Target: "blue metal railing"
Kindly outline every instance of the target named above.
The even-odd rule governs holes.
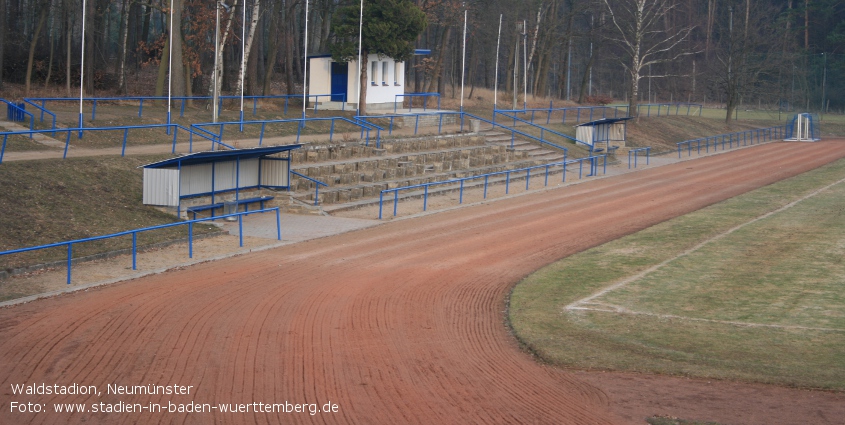
[[[631,169],[632,161],[633,156],[633,168],[637,168],[637,159],[640,152],[644,152],[646,159],[646,165],[649,165],[650,159],[650,153],[651,147],[645,147],[641,148],[632,149],[628,151],[628,168]]]
[[[55,243],[0,252],[0,256],[63,246],[67,246],[67,284],[71,284],[72,256],[72,248],[74,244],[107,239],[128,235],[132,235],[132,246],[131,250],[132,258],[132,269],[137,270],[137,234],[142,232],[179,226],[188,225],[188,238],[189,258],[193,258],[193,224],[201,222],[230,217],[237,217],[239,228],[239,242],[241,247],[243,247],[243,216],[274,211],[276,211],[277,239],[281,241],[280,215],[280,211],[279,207],[265,209],[243,212],[239,212],[231,214],[185,221],[125,231],[106,235]]]
[[[17,104],[13,102],[10,102],[4,99],[0,98],[0,102],[7,104],[7,116],[10,121],[25,121],[25,116],[29,115],[30,119],[30,130],[33,130],[34,126],[34,118],[33,114],[25,110],[24,104]],[[32,137],[30,134],[30,138]]]
[[[299,173],[291,170],[290,173],[307,180],[315,183],[315,189],[314,204],[316,207],[319,203],[319,189],[320,185],[328,187],[329,186],[325,183]]]
[[[389,119],[389,124],[387,127],[388,135],[392,134],[395,119],[403,119],[406,124],[408,119],[414,119],[414,135],[418,135],[420,120],[421,118],[434,116],[438,117],[438,134],[442,133],[443,119],[444,117],[453,115],[462,119],[462,113],[448,111],[450,112],[429,112],[419,113],[397,114],[362,116],[357,116],[353,118],[384,131],[385,128],[378,125],[369,120],[385,119]]]
[[[515,135],[518,134],[522,136],[538,142],[564,151],[564,156],[568,155],[568,149],[564,147],[527,133],[515,129],[499,123],[479,117],[475,115],[464,112],[462,112],[462,122],[461,129],[463,129],[463,116],[478,120],[491,125],[494,127],[499,127],[511,131],[511,148],[514,148]]]
[[[536,117],[536,113],[546,114],[546,125],[551,124],[552,117],[559,112],[562,114],[561,124],[566,124],[567,116],[576,124],[582,123],[582,111],[584,114],[584,122],[590,122],[598,119],[628,117],[628,105],[613,105],[595,106],[554,108],[551,102],[549,108],[515,109],[507,110],[494,108],[494,117],[496,113],[513,114],[530,114],[529,122],[534,123]],[[612,110],[613,116],[609,116]]]
[[[525,172],[525,190],[529,190],[532,170],[545,169],[545,177],[544,186],[548,185],[549,174],[552,168],[561,167],[562,182],[566,181],[567,165],[579,164],[579,180],[583,178],[584,161],[589,161],[590,172],[587,177],[596,175],[598,171],[598,160],[603,159],[603,173],[606,174],[607,160],[607,155],[601,155],[561,161],[540,165],[510,170],[496,172],[437,182],[432,182],[396,188],[382,190],[379,195],[379,219],[383,219],[383,213],[384,195],[393,191],[393,217],[398,213],[399,191],[423,188],[423,211],[427,211],[429,188],[434,186],[459,184],[459,203],[463,204],[463,194],[466,182],[483,178],[483,198],[487,199],[489,181],[492,176],[505,176],[505,194],[509,194],[511,175],[517,173]]]
[[[258,105],[258,100],[262,99],[277,100],[284,99],[284,114],[287,115],[290,99],[306,99],[315,101],[313,110],[317,113],[319,100],[324,97],[341,96],[330,94],[316,94],[304,96],[300,95],[269,95],[263,96],[257,95],[243,96],[243,100],[253,100],[252,113],[256,116]],[[91,121],[96,120],[96,113],[98,102],[138,101],[139,105],[138,114],[139,118],[143,116],[144,101],[168,101],[168,96],[128,96],[126,97],[117,97],[83,98],[83,101],[92,103]],[[46,109],[46,102],[78,102],[80,98],[56,98],[46,97],[44,98],[24,98],[25,102],[35,106],[42,111],[40,119],[43,123],[43,112],[53,115],[54,121],[53,128],[55,128],[55,114]],[[193,101],[211,100],[210,96],[176,96],[170,97],[171,101],[180,101],[180,117],[184,116],[186,101]],[[224,100],[240,100],[242,96],[226,95],[219,97],[218,117],[222,112],[222,104]],[[172,122],[168,115],[168,123]],[[344,104],[346,98],[344,93]]]
[[[129,130],[138,129],[163,128],[173,129],[171,153],[176,153],[176,145],[178,132],[179,128],[189,133],[189,152],[192,152],[193,136],[196,135],[212,142],[212,147],[219,145],[228,149],[235,149],[234,147],[201,133],[177,124],[150,124],[148,125],[107,127],[67,128],[37,130],[10,132],[4,132],[0,133],[3,139],[0,149],[0,164],[2,164],[6,146],[9,136],[21,135],[44,134],[66,133],[66,137],[63,155],[62,159],[66,159],[70,143],[71,134],[75,132],[92,131],[123,131],[123,136],[121,156],[124,156],[128,140],[128,134]]]
[[[752,145],[756,142],[761,143],[779,138],[782,139],[787,129],[787,125],[782,125],[767,128],[755,129],[723,134],[701,138],[689,140],[677,143],[678,154],[678,158],[681,158],[682,150],[682,146],[686,145],[689,157],[695,149],[700,156],[703,141],[706,153],[709,153],[712,141],[714,151],[718,151],[720,144],[722,150],[729,149],[733,148],[734,144],[741,146]]]
[[[577,145],[579,143],[584,145],[592,151],[594,146],[570,136],[563,133],[558,132],[554,130],[546,128],[529,121],[521,119],[516,117],[516,113],[513,113],[513,116],[507,114],[510,112],[500,111],[493,111],[493,122],[495,122],[497,113],[505,116],[514,120],[514,127],[518,121],[519,122],[531,126],[535,128],[539,128],[541,132],[541,139],[543,139],[546,132],[548,132],[573,142]]]
[[[646,106],[647,110],[647,117],[651,117],[651,111],[652,107],[657,107],[657,112],[656,116],[661,116],[661,112],[665,106],[664,116],[672,115],[672,108],[675,108],[675,115],[681,115],[682,107],[686,107],[686,115],[688,116],[695,113],[690,111],[694,108],[698,108],[698,116],[702,114],[703,105],[694,103],[657,103],[655,104],[637,104],[637,110],[638,114],[641,113],[641,109]]]
[[[40,122],[44,122],[44,113],[49,114],[52,118],[51,129],[56,129],[56,115],[52,112],[37,104],[32,102],[28,98],[24,98],[24,102],[31,105],[40,111]]]
[[[416,97],[423,97],[423,110],[425,111],[427,108],[427,99],[430,97],[437,97],[437,110],[440,110],[441,106],[441,98],[439,93],[406,93],[402,94],[395,95],[394,108],[394,113],[398,112],[397,111],[397,105],[400,104],[400,98],[402,98],[401,104],[404,109],[404,100],[405,98],[409,99],[409,113],[412,109],[413,105],[413,99]]]
[[[263,145],[263,140],[267,124],[297,123],[297,130],[296,141],[298,144],[301,136],[302,129],[306,128],[307,123],[314,122],[330,121],[329,141],[332,142],[335,129],[336,121],[345,122],[360,128],[361,134],[361,138],[365,140],[365,145],[369,147],[370,139],[370,130],[376,131],[376,144],[380,147],[380,127],[375,126],[367,122],[356,119],[354,120],[343,117],[326,117],[324,118],[303,118],[275,120],[237,121],[212,123],[203,123],[191,124],[190,127],[198,130],[210,135],[216,139],[218,143],[222,144],[222,139],[224,132],[226,126],[238,125],[242,132],[244,126],[253,125],[261,125],[261,129],[259,135],[259,146]],[[203,127],[219,128],[219,133],[215,133]]]

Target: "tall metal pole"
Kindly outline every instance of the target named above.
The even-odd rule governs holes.
[[[523,109],[527,109],[527,85],[529,76],[527,70],[527,52],[527,22],[525,19],[523,22],[523,31],[522,35],[523,43],[523,84],[524,88],[523,99]]]
[[[308,68],[308,23],[309,5],[309,1],[307,0],[305,2],[305,12],[304,43],[304,62],[303,85],[303,100],[302,115],[303,121],[300,125],[304,127],[304,120],[306,117],[305,109],[306,111],[307,91],[307,86],[308,76],[307,72]]]
[[[568,42],[568,51],[567,68],[566,91],[567,89],[566,100],[571,100],[571,63],[572,43],[572,39],[570,35]]]
[[[171,110],[172,76],[173,35],[173,0],[170,0],[170,9],[169,13],[170,17],[170,28],[168,44],[169,48],[168,69],[168,98],[167,125],[171,124]],[[168,126],[167,130],[169,135],[170,128]]]
[[[465,18],[463,34],[463,43],[462,64],[461,87],[461,99],[460,104],[461,112],[463,112],[464,95],[465,75],[466,46],[467,21],[468,10],[465,10]]]
[[[244,98],[245,76],[245,58],[246,54],[245,47],[245,40],[246,18],[246,0],[244,0],[243,3],[242,26],[242,59],[241,74],[240,78],[241,82],[240,105],[240,113],[241,131],[243,130],[244,110]]]
[[[499,66],[499,54],[500,50],[501,34],[503,14],[500,14],[500,19],[499,24],[497,44],[496,57],[495,79],[494,88],[494,112],[497,108],[497,98],[498,88]]]
[[[83,104],[84,72],[85,43],[85,25],[87,4],[86,0],[83,0],[82,27],[82,37],[81,60],[80,83],[80,90],[79,113],[79,128],[80,128],[78,136],[80,139],[83,135],[82,129],[84,124],[83,119]]]
[[[216,3],[216,13],[215,36],[215,56],[213,76],[212,109],[212,122],[216,123],[218,119],[219,109],[218,75],[219,63],[219,37],[220,27],[219,23],[220,19],[220,4],[219,0]]]
[[[360,117],[361,95],[361,84],[362,50],[362,39],[363,17],[363,12],[364,0],[361,0],[360,4],[359,27],[359,39],[357,69],[356,77],[357,83],[357,93],[356,100],[357,110],[356,115]]]

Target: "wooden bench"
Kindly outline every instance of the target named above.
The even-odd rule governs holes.
[[[273,196],[262,196],[260,197],[256,197],[244,199],[239,199],[235,201],[238,206],[244,205],[244,211],[249,212],[249,204],[254,203],[260,203],[260,208],[264,209],[265,202],[275,199]],[[198,212],[210,210],[211,212],[211,217],[214,217],[214,209],[223,208],[225,204],[223,203],[217,203],[213,204],[188,207],[185,213],[192,214],[195,221]]]

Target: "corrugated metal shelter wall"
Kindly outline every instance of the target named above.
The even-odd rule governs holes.
[[[240,160],[239,171],[239,182],[238,180],[239,187],[253,187],[259,185],[259,166],[260,160],[257,158]]]
[[[179,170],[173,169],[153,169],[145,168],[143,182],[143,203],[149,205],[157,205],[178,207],[179,203]]]
[[[202,164],[183,166],[181,172],[181,196],[188,196],[198,194],[208,193],[212,191],[212,164]]]
[[[286,161],[263,159],[261,162],[261,181],[263,186],[278,187],[285,187],[289,186],[289,162]]]
[[[625,123],[613,123],[611,124],[601,124],[596,127],[596,136],[595,140],[603,142],[608,141],[625,141]]]
[[[586,143],[592,146],[594,141],[593,137],[593,133],[594,127],[592,126],[577,126],[576,129],[576,139]]]

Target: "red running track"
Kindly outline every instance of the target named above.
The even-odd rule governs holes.
[[[564,371],[538,364],[518,347],[505,325],[505,298],[510,288],[526,275],[560,258],[720,201],[845,157],[845,142],[774,143],[644,171],[387,224],[365,230],[194,266],[107,287],[0,309],[0,423],[254,423],[455,424],[478,423],[606,424],[626,422],[613,414],[604,393]],[[49,412],[55,403],[106,403],[173,404],[200,403],[335,403],[337,413],[266,413],[253,411],[241,413],[10,413],[11,401],[43,403]],[[13,396],[11,384],[94,385],[103,395]],[[107,385],[193,385],[190,395],[107,395]]]

